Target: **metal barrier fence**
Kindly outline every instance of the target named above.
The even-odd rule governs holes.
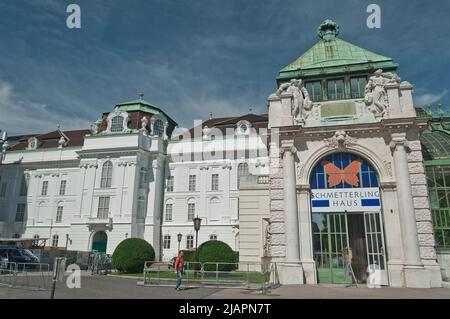
[[[194,262],[186,262],[183,274],[182,285],[186,288],[208,287],[215,288],[237,288],[253,290],[262,290],[263,294],[267,289],[275,288],[279,286],[278,273],[277,268],[275,263],[268,264],[258,263],[216,263],[210,262],[206,263]],[[139,281],[137,285],[152,286],[174,286],[176,281],[176,274],[174,270],[170,265],[163,263],[149,262],[145,262],[143,273],[143,281]]]
[[[104,253],[94,252],[89,255],[88,266],[88,271],[90,271],[92,275],[95,274],[106,274],[111,273],[112,269],[112,261],[111,256],[108,255]]]
[[[0,287],[16,288],[36,290],[47,290],[51,287],[52,277],[52,273],[50,270],[50,265],[41,263],[17,263],[9,262],[4,268],[0,269]]]

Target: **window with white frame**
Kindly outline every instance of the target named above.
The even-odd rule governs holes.
[[[217,240],[217,235],[215,234],[211,234],[209,237],[210,240]]]
[[[164,135],[164,124],[162,120],[160,119],[156,119],[154,122],[153,127],[153,131],[154,135],[161,137]]]
[[[57,247],[59,242],[59,236],[57,235],[53,235],[52,240],[52,245],[53,247]]]
[[[196,175],[189,175],[189,191],[191,192],[196,191]]]
[[[17,206],[15,220],[17,222],[23,222],[25,219],[25,214],[26,204],[24,203],[19,203]]]
[[[194,236],[192,235],[187,235],[186,240],[186,249],[193,249],[194,245]]]
[[[109,196],[101,196],[100,198],[99,196],[98,212],[97,217],[100,219],[104,219],[108,218],[109,214],[110,198]]]
[[[112,117],[111,122],[110,132],[115,133],[123,132],[124,128],[123,126],[124,120],[123,116],[119,115]]]
[[[174,176],[169,176],[167,180],[167,192],[173,192],[174,190]]]
[[[194,219],[195,215],[195,203],[188,203],[188,221],[192,221]]]
[[[137,208],[137,214],[138,218],[145,218],[146,214],[146,201],[144,196],[140,196],[138,197]]]
[[[61,180],[60,184],[59,195],[61,195],[61,196],[66,194],[66,190],[67,182],[66,180]]]
[[[141,189],[145,189],[147,188],[148,178],[148,172],[147,168],[143,167],[140,170],[139,186]]]
[[[6,195],[7,188],[7,184],[8,183],[4,182],[2,184],[1,182],[0,193],[0,198],[4,198]]]
[[[23,176],[22,179],[21,183],[21,187],[19,195],[20,196],[22,197],[27,195],[27,184],[25,176]]]
[[[112,173],[113,165],[111,161],[108,161],[103,164],[102,171],[100,187],[103,188],[110,188],[112,184]]]
[[[47,196],[48,192],[48,186],[49,182],[47,181],[43,181],[42,185],[41,194],[43,196]]]
[[[214,191],[218,191],[219,189],[219,174],[212,174],[211,190]]]
[[[165,221],[172,221],[173,217],[173,205],[172,203],[168,203],[166,204]]]
[[[171,236],[169,235],[164,235],[163,244],[164,249],[170,249],[171,243]]]
[[[58,205],[57,209],[56,218],[56,223],[60,223],[62,222],[63,212],[63,207],[62,205]]]

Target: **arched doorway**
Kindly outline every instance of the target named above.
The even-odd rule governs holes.
[[[381,198],[378,175],[371,165],[364,159],[352,153],[334,153],[323,158],[315,165],[310,177],[313,248],[314,258],[317,270],[319,283],[351,283],[353,273],[359,283],[367,283],[369,272],[376,269],[377,279],[381,284],[387,284],[386,260]]]
[[[99,231],[94,234],[92,242],[92,250],[94,250],[102,253],[106,253],[107,243],[107,234],[103,231]]]

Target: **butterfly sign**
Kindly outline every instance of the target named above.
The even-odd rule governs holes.
[[[328,185],[330,189],[344,182],[355,187],[359,186],[359,179],[358,174],[361,170],[362,160],[356,160],[351,162],[348,166],[343,169],[338,168],[337,166],[332,163],[325,161],[322,162],[325,172],[328,176]]]

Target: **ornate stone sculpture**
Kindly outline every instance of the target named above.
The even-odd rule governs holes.
[[[389,104],[385,86],[388,84],[400,83],[400,79],[397,75],[390,72],[385,73],[379,68],[370,78],[365,88],[365,102],[368,107],[369,111],[373,113],[376,118],[383,118],[387,113]]]
[[[292,114],[294,121],[294,125],[300,125],[304,124],[306,119],[307,119],[312,108],[312,103],[309,97],[309,95],[306,89],[303,85],[302,79],[292,79],[289,83],[285,83],[280,86],[276,93],[277,96],[281,96],[285,92],[293,95],[293,101]]]
[[[350,136],[344,131],[340,130],[335,132],[334,136],[330,138],[324,140],[329,148],[348,148],[348,147],[356,144],[357,140],[354,138]]]
[[[265,257],[266,257],[270,256],[271,238],[272,233],[271,232],[271,223],[270,219],[266,218],[263,219],[267,222],[264,233],[264,237],[263,252]]]
[[[140,131],[143,132],[144,135],[148,135],[148,131],[147,129],[149,121],[147,117],[145,116],[141,118],[141,127]]]
[[[98,118],[97,121],[96,121],[90,126],[91,134],[95,135],[96,134],[97,134],[100,128],[101,122],[102,124],[102,119],[100,118]]]

